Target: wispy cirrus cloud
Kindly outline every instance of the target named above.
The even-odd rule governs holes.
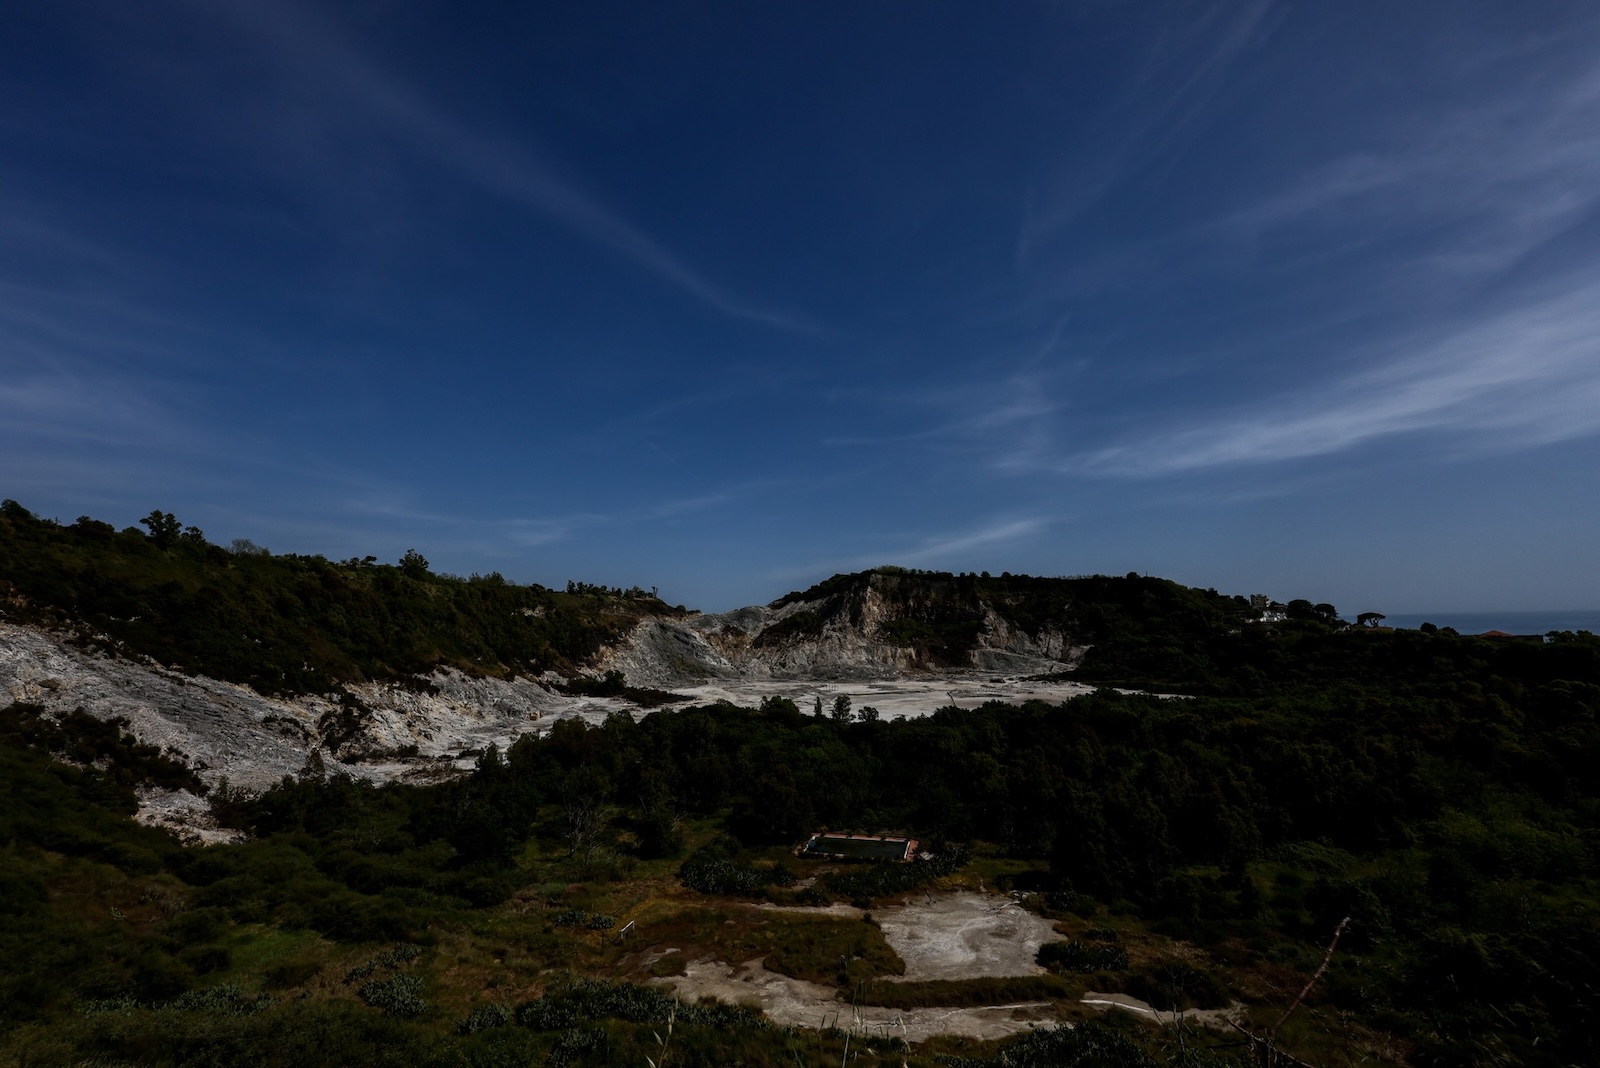
[[[331,25],[298,5],[234,0],[224,3],[199,5],[206,15],[227,19],[273,56],[296,94],[310,91],[315,97],[314,122],[366,136],[378,134],[470,183],[545,216],[614,252],[722,314],[796,332],[819,333],[818,325],[801,316],[748,301],[698,269],[605,204],[555,164],[549,151],[458,118],[352,45]],[[321,131],[337,141],[337,129]]]
[[[1508,89],[1446,115],[1392,122],[1375,143],[1311,167],[1281,189],[1202,228],[1203,233],[1255,240],[1334,232],[1344,241],[1381,242],[1405,233],[1429,235],[1403,263],[1410,274],[1449,284],[1466,275],[1502,272],[1528,252],[1590,215],[1600,203],[1600,76],[1585,67],[1566,80],[1555,77]]]
[[[975,549],[1010,543],[1034,536],[1046,528],[1050,522],[1042,517],[1028,517],[1017,519],[1003,519],[986,526],[925,539],[911,548],[901,551],[895,555],[895,560],[916,564],[949,561]]]
[[[1232,465],[1269,463],[1337,453],[1382,438],[1421,433],[1454,434],[1467,452],[1496,451],[1545,444],[1600,432],[1600,285],[1588,284],[1467,323],[1438,338],[1419,337],[1401,344],[1366,370],[1178,428],[1061,459],[1055,466],[1060,471],[1127,476],[1157,476]]]
[[[1422,454],[1449,457],[1484,450],[1509,451],[1600,432],[1600,159],[1600,78],[1569,40],[1542,39],[1482,44],[1464,60],[1494,90],[1459,93],[1450,109],[1402,107],[1362,127],[1358,145],[1330,155],[1315,153],[1252,200],[1170,233],[1136,255],[1123,247],[1090,255],[1051,275],[1049,285],[1076,295],[1181,286],[1200,278],[1247,278],[1262,265],[1251,249],[1268,249],[1280,294],[1295,312],[1239,329],[1225,343],[1197,341],[1165,359],[1197,382],[1190,402],[1179,390],[1112,425],[1084,418],[1088,404],[1051,406],[1049,391],[1038,396],[1035,415],[1012,426],[974,427],[971,442],[998,470],[1142,477],[1327,456],[1385,437],[1424,433],[1434,436]],[[1229,367],[1299,364],[1275,389]],[[1573,27],[1576,41],[1600,38],[1600,23]]]
[[[971,553],[1025,541],[1038,535],[1050,527],[1052,520],[1045,516],[998,517],[981,525],[917,538],[907,538],[897,543],[887,539],[880,550],[815,561],[808,565],[783,569],[770,575],[771,579],[783,581],[808,580],[824,574],[846,572],[887,565],[934,565],[957,566]]]
[[[1147,165],[1188,141],[1203,123],[1205,111],[1226,83],[1231,70],[1250,46],[1270,34],[1273,0],[1251,0],[1243,5],[1216,4],[1193,15],[1190,10],[1163,10],[1157,17],[1166,25],[1101,119],[1102,127],[1089,146],[1072,154],[1067,165],[1045,179],[1025,204],[1016,242],[1016,260],[1022,264],[1114,189],[1133,170]]]

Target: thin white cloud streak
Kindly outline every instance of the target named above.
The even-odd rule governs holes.
[[[178,412],[197,401],[198,389],[180,380],[161,380],[141,371],[141,361],[179,363],[165,359],[172,350],[167,338],[174,332],[184,332],[182,325],[148,315],[120,301],[16,285],[0,280],[0,433],[18,453],[28,443],[53,442],[179,453],[203,451]]]
[[[585,237],[608,248],[725,315],[800,333],[819,333],[817,325],[802,318],[751,304],[738,298],[556,172],[543,158],[525,147],[462,124],[340,39],[334,29],[284,4],[234,3],[203,6],[207,13],[225,13],[260,40],[269,41],[286,67],[300,74],[308,70],[334,84],[326,86],[323,115],[330,115],[336,101],[360,111],[351,121],[364,130],[374,126],[444,169],[451,170],[482,188],[552,218]]]
[[[168,426],[163,409],[118,380],[93,382],[73,379],[36,377],[20,381],[0,382],[0,431],[32,439],[66,439],[122,446],[138,439],[150,444],[162,439]]]
[[[1240,270],[1239,247],[1271,242],[1282,273],[1302,267],[1318,288],[1340,285],[1339,297],[1297,321],[1244,339],[1254,351],[1316,352],[1319,327],[1351,338],[1312,371],[1322,383],[1219,412],[1184,410],[1145,413],[1146,435],[1067,451],[1038,445],[1056,433],[1087,437],[1086,429],[1050,415],[1043,401],[1038,419],[977,440],[997,469],[1141,477],[1329,455],[1389,436],[1427,432],[1477,437],[1468,452],[1507,451],[1593,434],[1600,429],[1600,271],[1600,253],[1567,239],[1600,216],[1600,78],[1588,63],[1564,68],[1551,53],[1515,56],[1538,74],[1499,79],[1496,93],[1448,110],[1396,116],[1368,146],[1311,168],[1256,203],[1166,239],[1142,258],[1143,270],[1078,265],[1105,286],[1175,284],[1193,276]],[[1379,244],[1390,249],[1381,262],[1342,273],[1346,259]],[[1447,455],[1460,455],[1461,445],[1441,441]],[[1388,322],[1380,327],[1350,328],[1363,320]],[[1241,380],[1233,392],[1248,395],[1251,383]],[[1480,66],[1505,59],[1486,54]]]
[[[1106,195],[1123,176],[1193,136],[1206,109],[1227,82],[1228,75],[1249,46],[1269,32],[1264,25],[1274,0],[1254,0],[1243,7],[1218,3],[1198,20],[1162,35],[1123,98],[1102,120],[1117,131],[1105,137],[1111,144],[1095,143],[1092,151],[1078,153],[1067,170],[1046,182],[1046,190],[1029,198],[1018,233],[1015,258],[1020,265]],[[1157,17],[1178,18],[1169,12]]]
[[[1048,520],[1036,517],[1005,521],[974,531],[933,539],[910,551],[897,554],[896,559],[910,563],[919,563],[943,561],[977,548],[1012,542],[1036,535],[1048,525]]]
[[[819,561],[804,567],[788,568],[769,574],[770,579],[778,581],[806,580],[823,573],[851,572],[878,566],[953,563],[962,555],[976,549],[1006,544],[1034,537],[1049,527],[1051,520],[1045,516],[996,520],[982,527],[920,539],[904,547]]]
[[[1472,444],[1472,451],[1498,451],[1542,445],[1600,432],[1600,285],[1589,284],[1548,300],[1484,318],[1441,339],[1419,342],[1377,367],[1303,393],[1284,397],[1210,422],[1065,459],[1058,471],[1126,476],[1161,476],[1229,465],[1278,462],[1334,454],[1386,437],[1427,432],[1489,436]]]
[[[1397,126],[1392,135],[1395,148],[1373,147],[1342,156],[1316,168],[1281,191],[1210,225],[1208,230],[1235,240],[1315,228],[1373,241],[1439,226],[1453,227],[1433,251],[1406,266],[1432,268],[1425,276],[1448,280],[1502,270],[1600,205],[1600,76],[1587,71],[1555,90],[1506,91],[1479,105],[1442,117],[1434,115]]]
[[[523,549],[569,541],[587,531],[660,522],[712,509],[736,501],[752,490],[777,484],[771,480],[760,480],[713,492],[668,499],[616,512],[580,512],[548,517],[486,517],[428,510],[408,503],[411,492],[400,487],[371,485],[343,501],[339,510],[353,517],[371,517],[435,531],[458,546],[469,544],[475,549],[489,551],[511,547]]]
[[[926,389],[873,400],[891,409],[902,410],[909,407],[931,410],[947,416],[937,423],[901,433],[829,436],[820,442],[825,446],[850,448],[917,445],[936,451],[965,452],[987,448],[994,439],[1009,441],[1011,448],[1045,453],[1050,447],[1049,426],[1062,410],[1062,404],[1053,398],[1048,375],[1026,370],[1004,378],[964,382],[955,387]]]

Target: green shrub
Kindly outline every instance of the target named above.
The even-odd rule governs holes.
[[[1044,943],[1040,948],[1036,959],[1039,964],[1054,972],[1068,972],[1086,974],[1104,971],[1125,970],[1129,965],[1129,957],[1120,945],[1103,943],[1091,944],[1078,940],[1069,941]]]
[[[511,1022],[511,1012],[502,1004],[492,1003],[475,1008],[456,1029],[459,1034],[468,1035],[493,1028],[504,1026]]]
[[[371,980],[359,987],[357,993],[361,1000],[370,1006],[383,1010],[386,1015],[399,1018],[411,1018],[422,1014],[428,1007],[420,996],[422,982],[409,974],[396,974],[387,978]]]
[[[792,883],[792,875],[782,866],[759,867],[740,863],[733,858],[737,855],[738,844],[729,839],[721,839],[702,848],[692,855],[680,866],[678,877],[683,884],[702,893],[730,896],[756,896],[762,894],[767,886],[786,878]]]
[[[189,991],[170,1002],[169,1007],[176,1010],[195,1011],[225,1016],[245,1016],[260,1012],[274,1003],[274,999],[269,996],[247,997],[239,987],[229,984],[224,984]]]
[[[963,846],[950,846],[930,860],[907,863],[875,862],[860,865],[823,877],[822,884],[836,896],[867,903],[864,907],[870,907],[871,899],[903,893],[925,886],[960,869],[970,858],[970,850]]]

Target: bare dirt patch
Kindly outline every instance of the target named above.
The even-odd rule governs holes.
[[[1046,971],[1034,961],[1043,942],[1061,940],[1051,922],[1023,909],[1016,901],[1006,896],[962,891],[909,899],[903,905],[875,910],[873,915],[890,945],[906,963],[903,981],[972,979],[1039,975]]]
[[[880,1006],[850,1006],[835,987],[785,976],[767,969],[761,957],[735,965],[706,955],[688,962],[682,975],[663,978],[687,999],[707,996],[759,1008],[776,1022],[787,1026],[836,1027],[860,1033],[894,1035],[915,1043],[941,1033],[987,1039],[1004,1037],[1056,1019],[1057,1011],[1049,1002],[1033,1001],[988,1006],[898,1009]],[[1061,938],[1049,922],[1023,909],[1008,896],[963,891],[912,896],[902,904],[874,910],[873,915],[890,947],[906,962],[903,980],[911,982],[1028,976],[1044,973],[1034,960],[1041,943]],[[763,911],[806,914],[819,917],[859,919],[861,911],[841,904],[822,908],[765,907]],[[880,982],[897,982],[903,977],[885,976]]]

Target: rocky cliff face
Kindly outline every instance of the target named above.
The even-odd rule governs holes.
[[[793,599],[683,620],[644,620],[623,642],[601,654],[601,668],[623,671],[634,685],[681,686],[709,679],[890,679],[912,674],[968,673],[1045,674],[1070,670],[1082,655],[1059,626],[1051,623],[1031,632],[1006,616],[1003,606],[980,601],[953,604],[920,594],[916,587],[869,573],[861,583],[811,599]],[[953,649],[940,628],[969,643]]]

